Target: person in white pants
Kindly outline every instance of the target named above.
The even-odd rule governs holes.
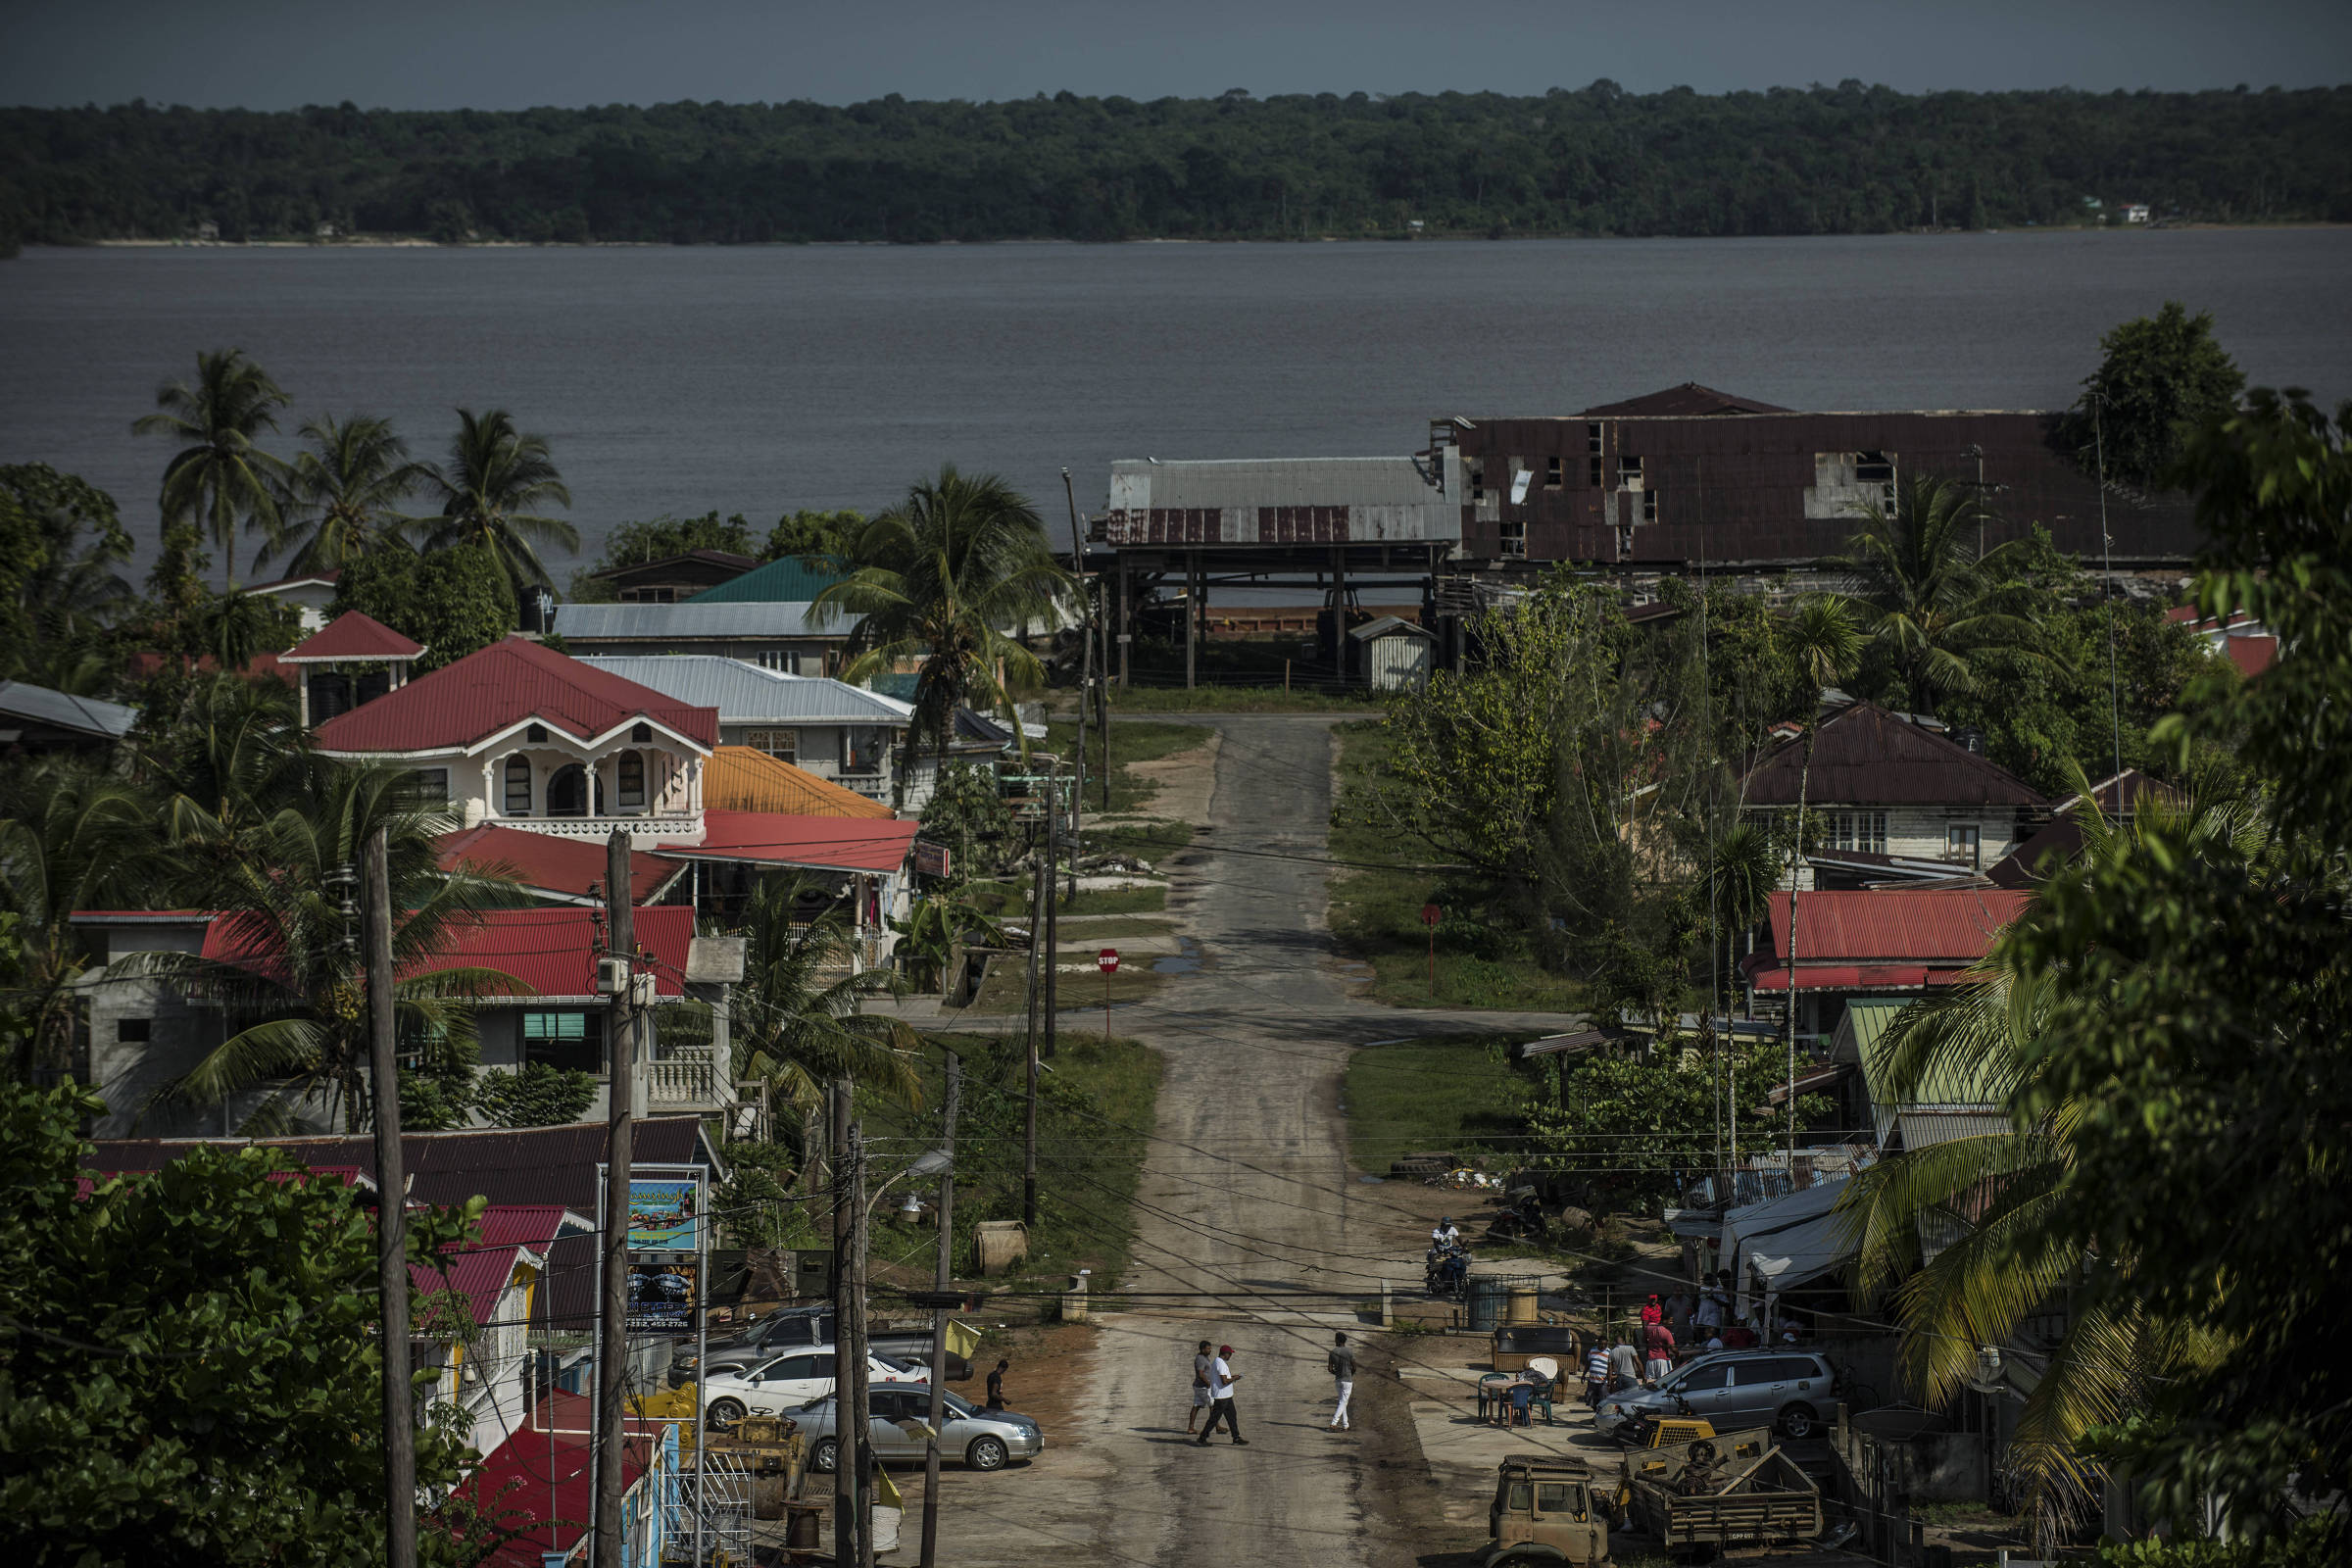
[[[1335,1378],[1337,1401],[1330,1427],[1335,1430],[1349,1429],[1348,1405],[1356,1370],[1355,1355],[1348,1344],[1348,1335],[1343,1331],[1335,1332],[1335,1345],[1327,1358],[1327,1368]]]

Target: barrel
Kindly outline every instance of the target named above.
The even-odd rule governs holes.
[[[1509,1290],[1506,1322],[1513,1324],[1533,1324],[1539,1322],[1538,1292],[1533,1286],[1514,1286]]]
[[[1467,1282],[1468,1326],[1474,1331],[1490,1331],[1495,1327],[1507,1303],[1509,1288],[1502,1280],[1473,1275]]]

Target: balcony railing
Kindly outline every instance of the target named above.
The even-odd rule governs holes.
[[[714,1050],[684,1051],[647,1064],[648,1099],[654,1104],[714,1109],[732,1103],[734,1097],[730,1078],[722,1069]]]
[[[616,829],[637,837],[684,838],[693,836],[700,828],[700,819],[692,815],[642,815],[494,817],[485,819],[498,824],[560,836],[598,840],[606,839]]]

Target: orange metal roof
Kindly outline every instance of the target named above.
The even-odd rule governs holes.
[[[706,809],[856,818],[891,818],[892,808],[750,747],[720,746],[713,752],[705,768],[704,795]]]

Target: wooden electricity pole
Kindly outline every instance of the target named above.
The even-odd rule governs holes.
[[[388,1568],[413,1568],[416,1560],[416,1436],[410,1376],[409,1274],[406,1263],[405,1182],[398,1095],[392,914],[389,889],[386,829],[378,825],[365,844],[364,933],[377,1196],[377,1240],[382,1346],[382,1423]]]
[[[930,1360],[929,1435],[926,1442],[924,1508],[921,1530],[920,1568],[935,1568],[941,1470],[940,1432],[943,1426],[947,1338],[950,1308],[944,1304],[933,1305],[933,1339]],[[955,1183],[953,1166],[960,1094],[960,1055],[952,1049],[945,1049],[945,1086],[942,1147],[952,1161],[941,1174],[941,1190],[935,1217],[938,1229],[935,1288],[942,1296],[952,1290],[952,1250]]]
[[[850,1116],[854,1092],[852,1080],[844,1076],[829,1086],[829,1141],[832,1152],[832,1217],[834,1269],[836,1441],[833,1496],[835,1562],[846,1568],[858,1562],[857,1448],[851,1415],[851,1343],[857,1303],[857,1278],[853,1263],[856,1238],[852,1210],[856,1202]]]
[[[1037,1222],[1037,1149],[1038,1098],[1041,1081],[1038,1017],[1041,991],[1038,966],[1044,942],[1045,888],[1052,875],[1052,865],[1035,853],[1037,841],[1033,835],[1033,888],[1027,974],[1027,1021],[1025,1051],[1025,1084],[1023,1207],[1023,1223],[1033,1229]]]
[[[1084,795],[1087,762],[1088,704],[1094,680],[1095,634],[1092,587],[1085,568],[1084,545],[1068,467],[1061,468],[1067,499],[1073,550],[1072,569],[1078,583],[1081,603],[1082,676],[1078,691],[1076,767],[1074,778],[1070,895],[1075,898],[1077,857],[1075,848],[1080,836],[1079,810]]]
[[[617,989],[612,995],[609,1027],[609,1130],[605,1196],[599,1341],[596,1357],[600,1446],[596,1452],[593,1561],[595,1568],[622,1568],[627,1554],[622,1533],[627,1368],[627,1247],[633,1133],[634,1046],[633,972],[634,940],[629,837],[617,828],[609,836],[606,886],[609,932],[607,954],[618,961]]]

